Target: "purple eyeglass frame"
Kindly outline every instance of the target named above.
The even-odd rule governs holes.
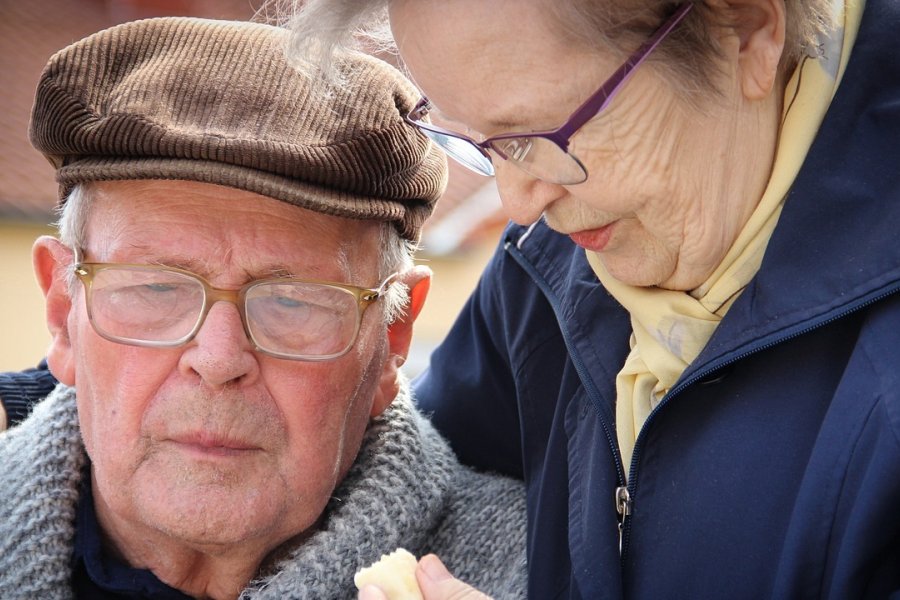
[[[672,15],[631,55],[625,61],[584,103],[573,112],[566,122],[556,129],[544,131],[509,133],[496,135],[479,142],[463,134],[420,121],[432,108],[430,101],[424,96],[409,113],[406,118],[407,122],[416,127],[465,141],[477,148],[489,159],[488,149],[492,149],[492,144],[499,140],[530,137],[547,139],[567,153],[570,139],[576,132],[608,106],[633,73],[659,44],[667,37],[690,11],[694,7],[690,1],[680,5]]]

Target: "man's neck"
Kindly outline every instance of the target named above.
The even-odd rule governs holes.
[[[136,559],[121,557],[125,561],[133,566],[150,570],[158,578],[167,585],[195,598],[222,600],[230,600],[238,598],[241,592],[256,574],[258,565],[248,568],[248,562],[241,557],[217,556],[207,553],[182,549],[165,550],[159,547],[151,549],[142,548],[135,553]]]
[[[249,540],[241,544],[231,544],[227,548],[222,545],[192,545],[173,538],[160,531],[140,526],[119,517],[111,510],[94,488],[94,506],[105,552],[132,567],[151,571],[158,579],[167,585],[195,598],[222,600],[236,599],[257,573],[262,562],[271,550]]]

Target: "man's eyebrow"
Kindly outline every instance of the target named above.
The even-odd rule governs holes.
[[[208,274],[207,264],[203,261],[187,257],[161,256],[156,256],[148,259],[147,263],[153,265],[176,268],[192,272],[200,275],[204,275]]]
[[[262,270],[259,274],[264,276],[267,278],[296,278],[297,276],[293,270],[283,267],[270,267]]]
[[[275,262],[260,264],[255,270],[260,273],[269,273],[275,276],[298,277],[318,276],[323,274],[328,266],[319,261],[304,260],[305,257],[298,257],[298,261],[292,266],[285,263]]]
[[[150,264],[181,269],[209,278],[217,274],[222,270],[220,266],[210,264],[209,261],[186,257],[161,256],[148,261]],[[275,278],[293,278],[300,277],[294,270],[285,265],[279,264],[273,264],[257,268],[242,270],[247,280]],[[311,270],[320,271],[316,268]]]
[[[254,278],[290,278],[311,279],[322,278],[322,268],[317,265],[304,265],[304,272],[299,272],[285,265],[274,264],[276,265],[267,265],[257,270],[250,272],[245,270],[246,273]]]
[[[203,260],[189,256],[160,254],[157,249],[146,246],[131,245],[131,250],[147,255],[146,264],[182,269],[208,278],[222,271],[221,265],[216,265],[207,260]],[[264,263],[241,269],[247,280],[275,278],[296,278],[319,279],[323,278],[324,269],[322,265],[308,261],[302,261],[300,270],[285,263],[279,262]]]

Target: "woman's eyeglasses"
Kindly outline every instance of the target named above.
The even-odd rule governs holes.
[[[500,158],[509,161],[534,177],[552,183],[567,185],[581,183],[587,179],[587,170],[578,158],[568,152],[569,141],[576,132],[607,107],[635,70],[682,20],[692,8],[692,3],[685,3],[634,53],[558,128],[547,131],[503,134],[491,137],[479,142],[463,134],[452,131],[421,121],[433,107],[424,96],[406,118],[407,122],[416,127],[445,151],[449,156],[475,172],[488,176],[494,175],[491,151]]]

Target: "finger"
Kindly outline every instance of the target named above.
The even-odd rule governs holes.
[[[417,580],[425,600],[491,600],[488,596],[466,584],[454,578],[437,556],[430,554],[420,559],[416,573]]]
[[[377,586],[370,584],[363,586],[358,595],[358,600],[388,600],[387,596]]]

